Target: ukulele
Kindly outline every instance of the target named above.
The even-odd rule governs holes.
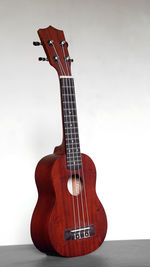
[[[35,178],[38,191],[38,200],[32,216],[31,225],[31,235],[34,245],[42,252],[48,254],[58,254],[67,257],[81,256],[89,253],[97,249],[103,243],[107,229],[107,221],[105,211],[97,196],[95,189],[96,181],[96,171],[95,166],[90,157],[80,152],[79,135],[78,128],[74,80],[71,71],[71,62],[73,61],[70,57],[68,51],[68,44],[65,39],[63,31],[58,30],[51,26],[47,28],[38,30],[38,34],[40,38],[41,42],[33,42],[34,46],[42,45],[48,58],[38,58],[42,61],[47,60],[57,71],[60,84],[61,105],[62,111],[63,137],[62,145],[55,147],[53,154],[43,157],[37,165],[35,173]]]

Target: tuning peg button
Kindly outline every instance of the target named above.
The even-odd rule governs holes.
[[[48,61],[48,59],[43,57],[39,57],[38,60],[41,61]]]
[[[34,41],[33,44],[34,46],[38,46],[43,45],[39,42],[37,41]]]
[[[58,62],[59,58],[58,56],[55,56],[53,57],[54,61]]]
[[[64,46],[66,44],[68,48],[68,44],[65,40],[60,42],[60,46]]]
[[[49,46],[53,46],[54,42],[53,40],[48,40],[48,42],[47,42]]]
[[[60,46],[64,46],[66,42],[67,41],[61,41],[60,44]]]
[[[65,61],[68,62],[73,62],[73,58],[72,60],[69,56],[67,57],[65,57]]]

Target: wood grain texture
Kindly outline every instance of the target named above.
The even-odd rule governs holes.
[[[107,223],[105,211],[96,194],[95,190],[96,172],[94,164],[90,158],[86,155],[82,154],[84,177],[88,209],[89,220],[90,224],[94,224],[95,230],[95,235],[89,238],[77,240],[70,240],[68,241],[64,240],[64,230],[74,228],[73,206],[72,197],[67,188],[67,182],[70,176],[70,172],[66,167],[66,159],[65,154],[61,155],[53,154],[43,158],[38,164],[36,170],[36,182],[39,196],[38,201],[33,214],[31,224],[31,234],[33,242],[37,248],[43,252],[48,253],[55,251],[63,256],[70,257],[78,256],[90,253],[99,247],[102,243],[105,237],[107,229]],[[81,225],[83,227],[83,215],[81,201],[81,193],[78,197]],[[84,210],[85,220],[87,222],[85,199],[84,189],[82,192],[82,198]],[[77,201],[75,202],[76,218],[78,217],[77,210]],[[83,177],[82,171],[78,174]]]

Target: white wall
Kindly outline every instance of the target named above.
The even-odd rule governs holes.
[[[75,78],[81,146],[83,152],[91,156],[97,166],[97,192],[106,210],[108,218],[108,229],[107,240],[118,239],[139,239],[150,238],[150,216],[149,209],[150,197],[149,193],[150,183],[150,73],[150,1],[130,0],[86,0],[82,1],[56,0],[0,0],[0,22],[1,26],[0,37],[0,58],[1,62],[0,97],[0,167],[1,178],[0,183],[0,245],[31,243],[30,232],[30,220],[37,198],[37,192],[34,180],[34,170],[39,159],[53,151],[54,146],[59,145],[62,137],[59,92],[57,75],[54,69],[47,63],[39,63],[37,57],[45,55],[42,47],[32,47],[32,40],[38,40],[36,31],[49,25],[64,30],[66,38],[69,43],[69,51],[74,60],[72,71]]]

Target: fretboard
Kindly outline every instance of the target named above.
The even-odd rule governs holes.
[[[82,167],[80,148],[79,137],[78,127],[77,116],[76,102],[75,95],[74,81],[72,77],[62,76],[60,76],[61,96],[62,102],[63,122],[64,132],[65,138],[66,154],[66,158],[67,168],[71,170],[76,170]]]

